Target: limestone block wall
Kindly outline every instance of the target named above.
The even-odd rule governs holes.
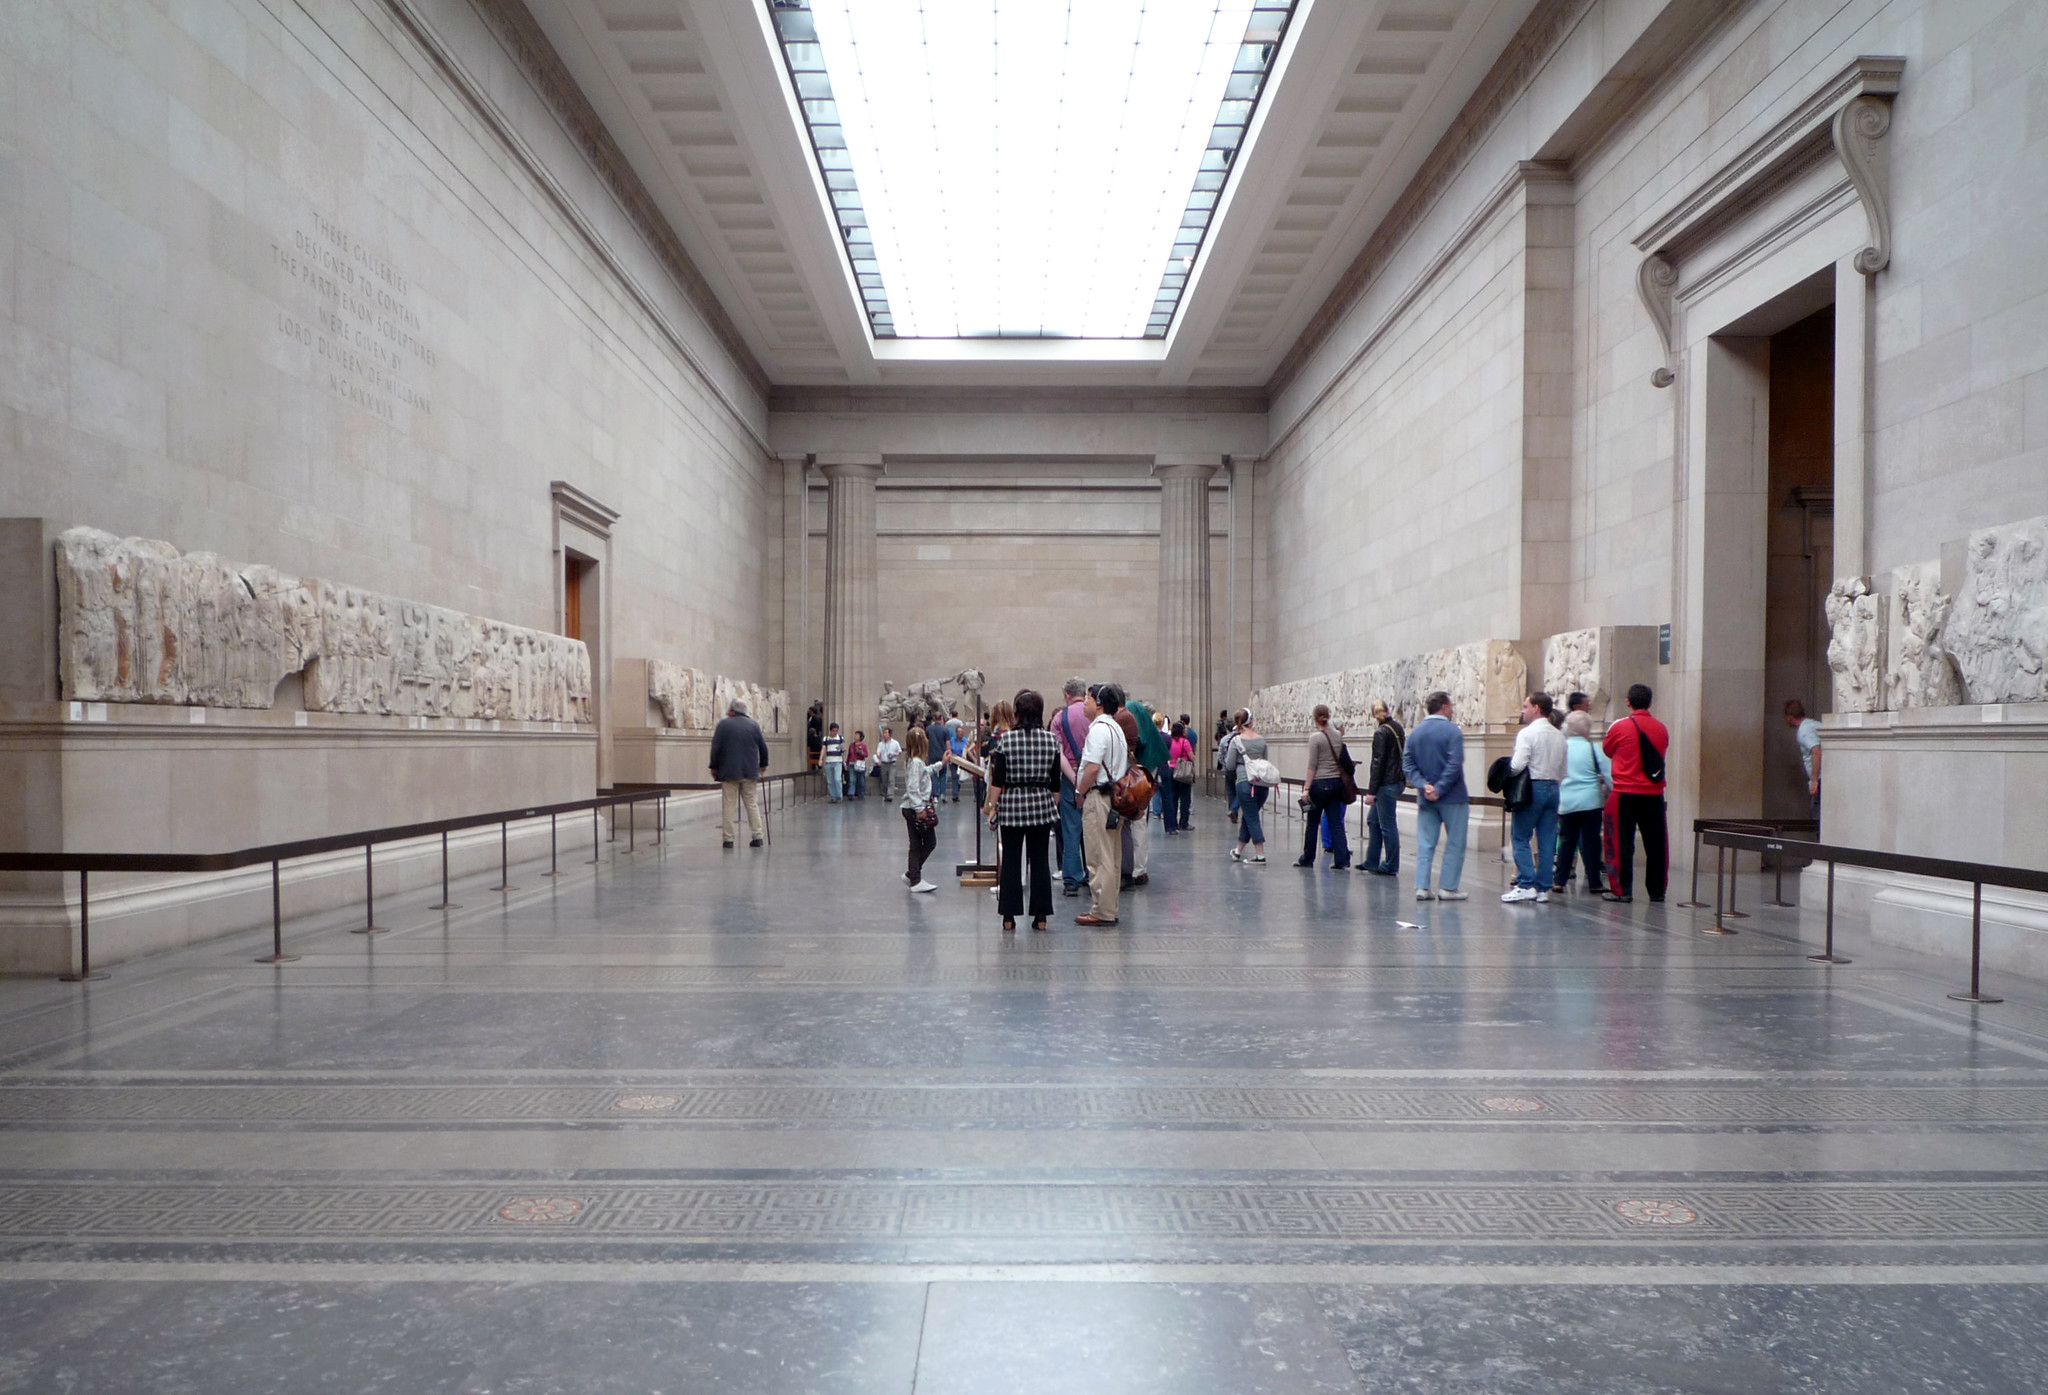
[[[561,559],[554,550],[550,481],[562,478],[619,513],[604,574],[609,642],[617,653],[686,653],[722,672],[771,673],[761,616],[766,519],[763,389],[616,187],[511,32],[524,11],[485,0],[404,0],[411,28],[382,0],[275,6],[255,0],[141,1],[124,5],[39,4],[0,29],[0,54],[22,99],[0,106],[0,138],[17,170],[16,196],[0,202],[0,275],[29,294],[0,298],[0,399],[10,468],[0,472],[0,513],[96,526],[314,576],[543,632],[561,629]],[[545,182],[576,204],[572,223]]]

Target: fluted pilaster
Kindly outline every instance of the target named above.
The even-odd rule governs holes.
[[[828,482],[824,693],[827,721],[840,723],[843,733],[863,728],[873,738],[880,684],[875,483],[884,470],[880,456],[820,455],[816,460]]]
[[[1159,700],[1170,717],[1187,711],[1200,723],[1211,707],[1211,573],[1209,535],[1209,484],[1222,465],[1221,457],[1161,457],[1156,457],[1152,473],[1160,482],[1158,661]]]

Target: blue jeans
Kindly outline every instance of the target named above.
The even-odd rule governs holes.
[[[1376,791],[1373,805],[1367,810],[1368,842],[1363,865],[1367,870],[1392,875],[1399,874],[1400,840],[1397,814],[1399,798],[1404,786],[1397,783],[1383,786]],[[1383,845],[1385,861],[1381,861]]]
[[[1166,831],[1170,833],[1189,827],[1193,782],[1178,782],[1169,777],[1162,787],[1166,803],[1165,815]]]
[[[823,767],[829,802],[840,802],[842,795],[844,764],[840,761],[824,761]]]
[[[1440,835],[1445,847],[1439,885],[1440,890],[1458,890],[1466,850],[1470,804],[1463,800],[1447,803],[1419,798],[1417,805],[1418,845],[1416,868],[1416,890],[1429,890],[1433,857]]]
[[[1086,881],[1087,875],[1082,839],[1082,812],[1074,800],[1074,787],[1062,773],[1059,806],[1059,820],[1061,843],[1061,877],[1066,887],[1075,887]]]
[[[1248,781],[1240,781],[1236,787],[1237,803],[1240,815],[1238,841],[1240,845],[1249,844],[1264,845],[1265,839],[1260,814],[1270,792],[1267,787],[1251,785]]]
[[[853,765],[848,772],[848,776],[850,783],[850,797],[854,799],[861,799],[865,797],[866,774],[865,769],[859,765]]]
[[[1234,782],[1228,788],[1227,812],[1234,817],[1239,811],[1240,805],[1239,790],[1240,786]]]
[[[1511,833],[1519,887],[1549,891],[1552,885],[1560,793],[1559,781],[1531,780],[1531,800],[1526,806],[1512,811]],[[1535,840],[1533,863],[1529,844],[1532,833]]]

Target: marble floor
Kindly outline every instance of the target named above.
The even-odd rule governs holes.
[[[724,852],[701,824],[555,881],[515,874],[516,891],[392,895],[371,938],[340,913],[289,925],[296,964],[258,966],[248,937],[120,966],[104,983],[0,983],[0,1391],[131,1392],[1276,1392],[2020,1392],[2048,1383],[2048,987],[2001,977],[1996,1008],[1949,1002],[1956,967],[1857,945],[1852,966],[1811,965],[1786,913],[1760,909],[1733,939],[1700,935],[1703,913],[1644,903],[1501,906],[1499,866],[1475,857],[1466,905],[1418,906],[1402,882],[1348,873],[1231,865],[1221,805],[1199,800],[1195,832],[1155,842],[1149,886],[1129,892],[1117,931],[1075,928],[1068,899],[1051,935],[1000,935],[991,896],[955,888],[913,897],[900,884],[902,821],[877,803],[793,810],[768,850]],[[948,805],[940,858],[971,849],[971,831]]]

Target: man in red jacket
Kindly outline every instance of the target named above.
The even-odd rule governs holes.
[[[1670,741],[1668,729],[1649,712],[1653,694],[1647,684],[1633,684],[1626,695],[1630,714],[1609,726],[1602,745],[1612,764],[1617,852],[1611,886],[1603,895],[1604,900],[1625,903],[1632,901],[1633,858],[1636,833],[1641,832],[1645,856],[1645,883],[1651,903],[1661,903],[1665,899],[1668,877],[1668,836],[1665,799],[1665,757]]]

